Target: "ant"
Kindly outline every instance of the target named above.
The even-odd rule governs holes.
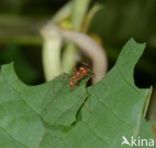
[[[85,66],[82,66],[78,67],[78,69],[76,69],[73,75],[70,79],[70,80],[69,84],[71,88],[74,88],[78,81],[79,81],[90,73],[90,68],[89,68]]]

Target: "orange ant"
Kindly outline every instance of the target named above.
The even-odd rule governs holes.
[[[74,88],[76,84],[76,83],[89,74],[90,69],[89,68],[84,66],[80,66],[74,73],[70,80],[70,83],[69,84],[71,88]]]

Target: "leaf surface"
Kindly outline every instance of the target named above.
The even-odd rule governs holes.
[[[13,64],[10,64],[2,66],[0,76],[0,147],[13,148],[26,148],[24,147],[33,148],[120,148],[122,141],[122,135],[129,139],[132,135],[135,138],[140,137],[149,139],[154,138],[153,126],[156,125],[148,122],[144,119],[144,114],[147,103],[149,101],[150,89],[140,89],[135,86],[133,78],[134,68],[144,49],[145,44],[138,44],[131,38],[124,47],[115,65],[105,78],[98,83],[92,86],[86,88],[84,80],[72,90],[69,86],[69,80],[68,76],[64,74],[47,83],[35,86],[29,86],[21,82],[17,77],[13,69]],[[126,145],[121,146],[126,148]]]

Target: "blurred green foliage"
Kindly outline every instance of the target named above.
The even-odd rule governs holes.
[[[92,0],[92,6],[96,3],[100,3],[102,5],[103,9],[98,12],[95,16],[90,27],[89,32],[93,32],[98,34],[101,38],[104,46],[107,50],[109,58],[110,67],[114,64],[122,46],[128,39],[132,37],[138,42],[147,42],[147,48],[144,54],[137,67],[137,71],[136,78],[139,86],[143,85],[147,86],[156,82],[156,72],[155,68],[156,62],[155,58],[156,54],[156,21],[155,17],[156,11],[156,0],[126,0],[128,1],[120,0]],[[0,11],[0,45],[8,45],[7,52],[11,52],[16,51],[14,58],[18,64],[16,64],[23,68],[18,68],[20,72],[21,78],[25,81],[33,84],[36,80],[37,76],[34,71],[39,71],[36,66],[32,71],[32,66],[29,62],[29,57],[20,54],[21,47],[17,50],[13,49],[12,46],[16,46],[17,48],[21,45],[40,45],[40,50],[42,43],[40,37],[37,33],[41,26],[62,6],[69,1],[65,0],[52,0],[54,1],[46,0],[1,0]],[[4,60],[5,56],[3,56],[3,62],[2,62],[2,52],[0,49],[0,54],[1,58],[0,60],[1,64],[8,60],[6,55],[6,60]],[[28,62],[18,62],[23,59]],[[13,45],[9,44],[14,41]]]
[[[100,3],[104,6],[103,10],[99,12],[96,16],[94,20],[95,27],[97,31],[105,38],[105,41],[110,41],[114,43],[120,43],[128,39],[132,36],[134,36],[137,40],[150,42],[148,43],[152,46],[153,46],[152,37],[154,37],[156,33],[156,27],[155,29],[156,23],[155,15],[156,13],[156,1],[152,0],[151,1],[147,0],[126,0],[128,1],[120,0],[116,1],[112,0],[106,1]],[[99,27],[96,27],[99,23]]]

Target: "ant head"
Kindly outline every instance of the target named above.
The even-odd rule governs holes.
[[[86,75],[88,74],[89,70],[89,68],[81,66],[80,68],[79,66],[79,70],[81,74]]]

